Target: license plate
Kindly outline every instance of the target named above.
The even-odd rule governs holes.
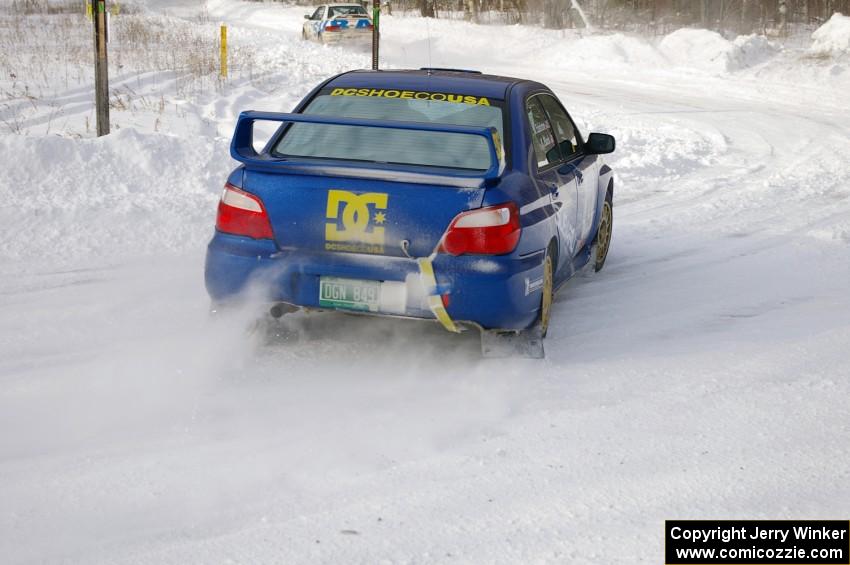
[[[381,283],[377,281],[360,280],[331,277],[320,277],[320,293],[319,302],[321,307],[334,308],[342,308],[363,311],[378,312],[381,294]]]

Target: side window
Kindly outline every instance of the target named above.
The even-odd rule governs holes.
[[[549,118],[555,133],[556,140],[564,157],[567,158],[577,153],[580,149],[580,140],[572,121],[555,98],[550,95],[541,95],[537,97],[541,102]]]
[[[526,108],[527,116],[532,136],[532,143],[537,163],[538,168],[543,168],[549,165],[556,163],[560,160],[560,155],[551,126],[544,110],[537,97],[531,97],[526,103]]]
[[[320,7],[316,9],[311,18],[311,20],[321,20],[322,18],[322,14],[324,10],[324,7]]]

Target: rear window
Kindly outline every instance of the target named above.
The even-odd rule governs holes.
[[[350,6],[333,6],[329,7],[329,11],[328,18],[340,17],[357,16],[368,17],[366,10],[362,6],[356,5],[352,5]]]
[[[480,170],[487,170],[491,164],[487,140],[481,136],[453,133],[321,124],[296,123],[290,126],[271,152],[277,157],[307,157]],[[494,128],[503,141],[503,117],[501,101],[480,97],[442,93],[379,89],[350,89],[334,88],[323,91],[304,110],[304,114],[353,118],[472,126]]]

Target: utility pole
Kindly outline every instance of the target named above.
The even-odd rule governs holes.
[[[380,22],[380,14],[381,10],[380,3],[381,0],[373,0],[372,45],[372,70],[378,70],[379,66],[379,60]]]
[[[105,0],[95,0],[93,21],[94,25],[95,59],[95,87],[96,109],[97,136],[108,135],[110,130],[109,113],[108,71],[107,48],[107,30]]]

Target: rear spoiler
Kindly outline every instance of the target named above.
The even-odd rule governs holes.
[[[284,158],[274,157],[265,151],[258,153],[253,146],[253,126],[255,121],[270,121],[284,123],[310,123],[392,129],[440,132],[485,137],[490,155],[490,167],[485,171],[468,171],[450,168],[378,163],[378,170],[401,173],[405,180],[416,182],[433,182],[432,176],[461,180],[464,186],[473,186],[469,181],[491,181],[497,179],[503,171],[503,148],[496,128],[381,120],[375,120],[313,115],[254,111],[240,112],[231,145],[231,156],[251,169],[311,174],[360,176],[364,177],[375,176],[376,164],[332,159],[310,158]]]

